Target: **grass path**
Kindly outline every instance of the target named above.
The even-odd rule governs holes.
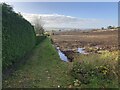
[[[71,65],[65,62],[61,61],[56,51],[52,45],[51,44],[49,39],[47,37],[43,42],[36,46],[35,51],[34,49],[33,55],[30,56],[25,65],[21,65],[17,71],[16,71],[10,76],[5,80],[3,80],[3,89],[4,87],[17,88],[37,88],[43,88],[56,87],[60,86],[61,87],[68,87],[71,81],[71,78],[69,74],[68,75],[69,65]]]

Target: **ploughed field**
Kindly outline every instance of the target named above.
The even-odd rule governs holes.
[[[120,60],[119,55],[120,51],[118,49],[118,30],[98,30],[96,31],[73,31],[59,32],[55,32],[52,36],[52,40],[54,45],[55,43],[55,46],[59,47],[59,48],[65,55],[71,63],[72,64],[71,67],[70,75],[72,75],[74,79],[75,79],[73,84],[71,84],[72,87],[91,88],[118,88],[120,84],[119,80],[118,82],[118,77],[120,77],[119,72],[120,72],[118,62]],[[79,51],[81,52],[78,52]]]
[[[55,32],[53,36],[52,34],[52,39],[55,45],[59,46],[62,51],[68,50],[69,49],[73,49],[73,50],[80,47],[83,48],[85,48],[87,51],[89,47],[94,48],[105,50],[110,50],[108,51],[115,50],[116,50],[118,45],[118,30],[107,30],[105,31],[99,30],[97,31],[71,31],[59,32]]]

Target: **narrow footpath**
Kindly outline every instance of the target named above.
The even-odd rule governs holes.
[[[59,57],[57,52],[50,42],[49,38],[44,39],[39,45],[37,45],[33,52],[33,53],[28,59],[30,60],[27,60],[26,64],[20,66],[18,70],[17,70],[10,76],[5,80],[3,80],[3,88],[48,88],[52,87],[56,88],[61,87],[68,87],[71,81],[71,77],[68,72],[70,64],[62,61]]]

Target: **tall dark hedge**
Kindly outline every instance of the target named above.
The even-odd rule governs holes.
[[[9,66],[14,64],[18,59],[19,61],[21,57],[22,58],[26,53],[30,52],[33,47],[34,47],[36,42],[36,38],[33,26],[26,20],[20,15],[14,12],[11,6],[8,5],[4,3],[2,5],[2,61],[3,69],[5,69]]]

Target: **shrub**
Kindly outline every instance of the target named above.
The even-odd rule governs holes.
[[[2,48],[3,48],[2,52],[2,56],[3,60],[2,58],[3,69],[5,69],[9,66],[12,65],[18,60],[23,57],[26,53],[30,52],[33,47],[34,47],[36,42],[36,38],[33,26],[26,20],[20,15],[14,12],[11,6],[8,5],[4,3],[2,5],[2,26],[3,24],[2,31]]]
[[[86,56],[81,54],[79,59],[81,60],[77,60],[73,63],[73,66],[71,70],[71,74],[75,79],[79,80],[82,84],[86,84],[89,85],[94,86],[95,83],[99,88],[99,86],[102,87],[117,87],[118,85],[118,66],[116,58],[118,58],[118,52],[112,51],[114,52],[103,52],[103,53],[99,55],[100,54],[95,54]],[[77,59],[79,56],[77,57],[75,58]]]
[[[90,70],[92,69],[87,70],[88,68],[87,67],[82,65],[82,63],[78,62],[76,62],[76,64],[75,62],[71,71],[71,75],[76,79],[77,79],[81,82],[85,84],[89,83],[89,79],[88,81],[89,78],[89,74],[90,76],[89,70]],[[85,64],[84,63],[84,65],[85,65]]]

